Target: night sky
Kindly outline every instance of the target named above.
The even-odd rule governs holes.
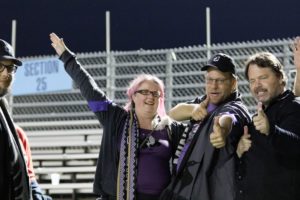
[[[49,39],[49,33],[55,32],[64,39],[68,46],[75,52],[105,51],[105,11],[109,10],[111,14],[111,50],[122,50],[157,49],[199,45],[204,44],[206,40],[205,9],[208,5],[211,10],[211,37],[212,43],[217,43],[243,41],[293,37],[300,34],[300,0],[254,0],[248,1],[238,0],[143,0],[0,0],[1,11],[0,20],[0,38],[11,41],[11,19],[17,19],[17,56],[30,56],[54,54]]]

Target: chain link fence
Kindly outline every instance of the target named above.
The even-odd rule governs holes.
[[[102,52],[94,53],[86,53],[76,54],[81,63],[93,77],[101,89],[106,92],[107,96],[115,102],[119,104],[124,105],[126,101],[126,89],[130,80],[140,73],[147,73],[156,75],[164,81],[165,85],[166,99],[165,103],[168,111],[173,106],[180,102],[185,102],[205,93],[205,85],[204,72],[199,70],[207,61],[207,55],[218,53],[225,53],[231,55],[235,60],[238,66],[237,72],[238,78],[239,90],[242,94],[244,102],[252,113],[256,110],[256,103],[249,92],[248,83],[245,79],[244,74],[244,64],[249,55],[263,51],[268,51],[276,55],[284,65],[289,78],[288,87],[290,90],[294,79],[293,54],[290,47],[292,43],[292,39],[283,39],[281,40],[275,40],[244,42],[221,44],[214,44],[209,49],[205,46],[198,46],[158,50],[119,51],[114,51],[108,54]],[[75,128],[67,125],[55,126],[46,124],[54,124],[49,122],[67,121],[95,120],[94,114],[88,109],[87,104],[74,84],[73,90],[69,91],[40,94],[30,95],[14,96],[13,101],[13,119],[26,130],[70,129]],[[84,126],[76,126],[75,129],[96,128],[100,126],[92,123]]]

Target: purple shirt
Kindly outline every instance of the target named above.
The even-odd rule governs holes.
[[[137,192],[146,194],[159,195],[162,191],[168,184],[170,180],[170,166],[169,161],[171,157],[172,153],[171,144],[169,144],[169,140],[168,133],[166,129],[162,130],[155,131],[151,134],[156,140],[156,144],[150,147],[141,148],[139,152],[138,163],[137,188]],[[152,132],[150,131],[152,130],[140,129],[140,140],[143,141],[148,134]]]

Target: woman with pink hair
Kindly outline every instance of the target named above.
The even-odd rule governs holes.
[[[162,81],[155,76],[147,74],[142,74],[136,77],[130,84],[127,91],[128,101],[124,108],[112,102],[97,85],[90,75],[80,64],[76,59],[76,57],[65,45],[62,39],[52,32],[50,35],[51,44],[65,65],[65,69],[81,90],[82,95],[87,99],[90,108],[95,114],[103,127],[103,133],[100,152],[96,170],[94,185],[94,193],[102,199],[133,200],[157,200],[163,189],[168,185],[171,176],[170,161],[175,151],[180,135],[185,127],[183,125],[165,120],[168,123],[159,123],[166,114],[164,104],[164,85]]]

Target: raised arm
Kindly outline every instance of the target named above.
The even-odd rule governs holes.
[[[296,73],[294,85],[294,92],[296,96],[300,96],[300,38],[299,36],[295,38],[293,47],[294,57],[294,63],[296,71]]]
[[[59,59],[63,62],[66,71],[78,87],[83,97],[87,100],[90,110],[94,112],[100,121],[103,126],[112,120],[116,120],[123,117],[126,112],[125,109],[113,103],[109,100],[105,94],[97,84],[93,78],[84,67],[82,67],[80,63],[77,59],[75,54],[70,51],[65,44],[62,38],[59,38],[55,33],[51,33],[50,36],[51,44],[54,49],[59,56]]]
[[[207,97],[204,101],[199,104],[192,104],[184,103],[180,103],[170,110],[168,114],[171,118],[177,121],[181,121],[193,119],[197,121],[200,121],[206,117],[208,113],[207,112],[207,108],[209,100]]]
[[[54,49],[58,55],[60,59],[64,62],[65,69],[66,71],[70,76],[79,88],[81,92],[81,93],[87,101],[91,102],[92,101],[105,101],[106,97],[103,91],[98,87],[96,83],[92,77],[81,65],[77,60],[75,54],[70,51],[66,46],[62,38],[59,38],[55,33],[51,33],[50,36],[51,44]]]

